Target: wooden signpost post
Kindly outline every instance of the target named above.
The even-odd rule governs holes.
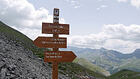
[[[42,23],[42,33],[47,34],[53,34],[53,37],[39,37],[34,40],[34,44],[39,47],[42,48],[53,48],[53,51],[44,51],[44,62],[52,62],[53,66],[52,69],[53,67],[52,72],[52,79],[58,79],[58,63],[61,62],[72,62],[76,57],[76,55],[71,51],[59,51],[59,48],[67,48],[67,39],[63,37],[59,37],[59,34],[64,35],[69,35],[69,24],[59,24],[59,9],[55,8],[54,7],[54,12],[53,12],[54,14],[53,19],[53,23]]]

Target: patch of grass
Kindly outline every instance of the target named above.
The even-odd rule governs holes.
[[[122,70],[114,74],[107,78],[110,79],[140,79],[140,72],[136,72],[129,70],[125,70],[127,69],[123,70]]]
[[[102,79],[105,79],[106,77],[98,73],[92,71],[78,64],[73,62],[74,63],[59,63],[59,66],[60,72],[64,72],[66,76],[67,73],[70,77],[71,77],[75,79],[77,79],[77,77],[81,75],[86,76],[91,76]]]
[[[81,64],[79,65],[83,66],[88,69],[95,72],[106,76],[110,76],[110,73],[104,69],[98,66],[83,58],[76,58],[74,61],[74,63]]]

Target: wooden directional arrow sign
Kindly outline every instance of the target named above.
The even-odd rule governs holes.
[[[72,62],[76,57],[76,55],[71,51],[47,51],[43,54],[45,54],[44,57],[44,62],[55,62],[53,61],[58,62]]]
[[[62,24],[48,23],[42,23],[42,33],[49,34],[64,34],[68,35],[69,33],[69,24]]]
[[[38,47],[43,48],[55,48],[53,47],[60,48],[66,48],[67,46],[67,42],[66,38],[58,37],[60,38],[46,37],[38,37],[38,38],[34,40],[34,44]]]

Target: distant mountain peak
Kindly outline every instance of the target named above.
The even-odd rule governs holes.
[[[106,49],[102,47],[99,49],[102,50],[106,51],[108,49]]]
[[[134,53],[138,52],[136,53],[140,53],[140,49],[136,49],[134,52]]]
[[[136,49],[132,54],[134,56],[140,58],[140,49]]]

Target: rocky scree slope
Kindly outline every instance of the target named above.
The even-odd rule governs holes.
[[[39,48],[34,45],[32,40],[25,35],[16,30],[12,28],[0,21],[0,36],[1,34],[3,38],[1,39],[5,38],[7,38],[2,41],[4,41],[8,40],[9,43],[9,41],[14,43],[12,43],[12,44],[17,46],[14,48],[16,48],[19,46],[17,45],[22,46],[23,49],[29,51],[34,53],[30,55],[34,55],[33,54],[36,56],[34,57],[38,59],[38,57],[41,58],[40,60],[43,61],[41,59],[44,58],[44,50],[51,50],[49,49],[43,48]],[[61,77],[59,78],[68,79],[70,78],[63,76],[66,75],[73,79],[80,79],[82,77],[94,77],[94,79],[105,79],[105,76],[104,76],[100,74],[90,70],[76,63],[59,63],[58,67],[59,69],[59,73],[62,73],[58,75]],[[44,65],[47,65],[47,68],[50,68],[51,67],[51,63],[49,63]],[[29,79],[27,78],[10,78],[13,79]],[[27,56],[29,55],[30,57],[29,52]],[[50,75],[47,79],[49,78],[50,79]],[[11,45],[11,43],[9,44]],[[3,48],[2,46],[1,48]],[[3,59],[2,57],[1,59]],[[20,58],[19,60],[21,60]],[[42,63],[44,62],[40,62]],[[47,72],[49,72],[48,70]],[[9,79],[9,77],[7,78]],[[41,79],[40,77],[39,79]],[[64,75],[61,75],[62,74]]]
[[[45,64],[42,59],[40,59],[32,53],[33,52],[29,50],[25,48],[23,48],[25,47],[21,45],[20,42],[15,41],[8,39],[5,35],[0,32],[0,79],[51,79],[51,69],[46,62]],[[61,74],[59,74],[59,79],[69,79],[69,78]]]

